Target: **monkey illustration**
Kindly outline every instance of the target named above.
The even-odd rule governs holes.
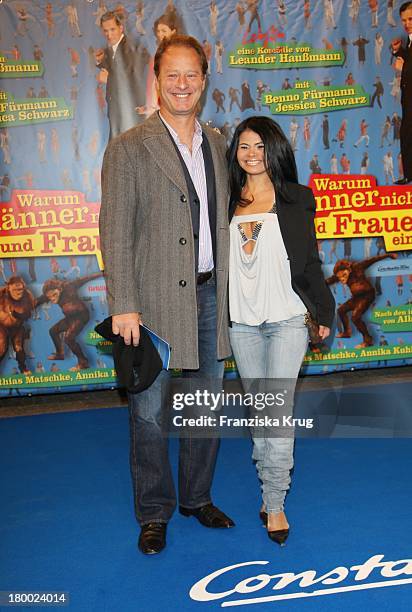
[[[325,280],[328,285],[339,282],[349,287],[352,297],[338,307],[338,314],[343,326],[343,331],[336,335],[337,338],[348,338],[352,336],[352,332],[348,314],[352,310],[352,322],[363,337],[363,342],[354,348],[362,348],[373,345],[373,340],[362,317],[362,316],[374,301],[376,293],[375,289],[369,280],[366,276],[365,271],[368,267],[380,260],[387,258],[397,258],[396,254],[386,254],[377,256],[356,262],[343,259],[337,261],[334,267],[332,276]]]
[[[49,332],[55,347],[55,352],[48,356],[48,360],[53,361],[64,360],[64,342],[69,347],[72,352],[78,359],[78,364],[70,370],[75,371],[88,368],[89,364],[88,360],[76,339],[79,334],[89,320],[90,316],[87,307],[78,295],[78,290],[82,285],[103,275],[99,272],[71,281],[63,280],[55,278],[47,280],[43,285],[42,294],[36,301],[36,307],[46,302],[59,305],[65,316],[50,328]]]
[[[24,348],[24,342],[27,336],[27,328],[24,327],[24,322],[30,317],[35,305],[35,301],[33,295],[26,287],[24,280],[19,276],[11,276],[5,286],[0,289],[0,363],[7,352],[10,340],[16,354],[16,358],[20,372],[25,373],[29,373],[26,363],[26,356]]]

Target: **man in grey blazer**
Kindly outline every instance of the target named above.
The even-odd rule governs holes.
[[[207,62],[202,46],[193,37],[175,36],[159,44],[154,65],[161,110],[109,143],[103,161],[100,231],[110,312],[113,316],[113,331],[120,334],[127,344],[139,342],[139,323],[143,322],[168,341],[172,348],[171,368],[182,368],[186,376],[222,379],[224,360],[231,353],[228,336],[227,284],[228,278],[228,180],[226,166],[224,137],[196,120],[196,114],[206,80]],[[163,370],[152,386],[142,393],[129,396],[131,446],[130,457],[136,516],[141,526],[139,549],[146,554],[160,553],[166,542],[166,526],[176,506],[176,496],[168,455],[168,442],[160,429],[162,381],[170,375]],[[185,516],[194,516],[207,527],[231,527],[235,523],[211,503],[210,491],[219,443],[217,439],[182,438],[180,442],[179,465],[179,511]]]

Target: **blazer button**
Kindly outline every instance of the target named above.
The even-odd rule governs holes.
[[[193,236],[196,241],[198,238],[198,234],[196,233],[194,233]]]
[[[179,282],[179,286],[184,287],[185,287],[187,283],[186,282],[185,280],[180,280]]]
[[[194,203],[197,205],[201,204],[200,203],[199,199],[197,197],[195,198],[194,199]]]
[[[182,245],[186,245],[187,241],[183,236],[181,239],[180,237],[179,243]]]
[[[187,201],[187,199],[185,195],[183,193],[180,198],[180,200],[182,203],[186,203]]]

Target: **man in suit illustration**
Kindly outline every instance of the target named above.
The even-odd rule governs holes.
[[[401,95],[402,117],[400,133],[400,144],[403,167],[403,178],[395,182],[398,184],[409,184],[412,180],[412,2],[409,1],[402,4],[399,10],[401,21],[408,38],[404,43],[398,38],[392,41],[392,51],[396,58],[394,65],[395,70],[401,71]]]
[[[206,84],[207,62],[202,46],[193,37],[176,36],[161,41],[153,63],[161,108],[143,123],[110,142],[105,152],[102,174],[101,240],[110,312],[113,316],[113,331],[120,334],[127,344],[139,342],[139,323],[143,322],[168,341],[172,348],[171,368],[181,368],[188,376],[221,379],[223,374],[223,359],[229,355],[227,292],[228,268],[228,185],[224,137],[212,129],[199,123],[196,117],[200,99]],[[176,506],[176,495],[169,462],[167,441],[160,428],[162,406],[161,385],[170,373],[163,370],[150,388],[139,394],[129,396],[131,447],[130,455],[136,515],[141,528],[138,546],[146,555],[160,552],[166,544],[166,526]],[[217,439],[182,439],[180,443],[179,466],[179,512],[185,516],[195,516],[205,527],[233,527],[233,521],[212,504],[210,491],[219,443]]]
[[[146,85],[145,70],[149,59],[149,55],[145,47],[135,45],[125,36],[123,23],[117,13],[109,11],[102,16],[100,21],[102,32],[106,39],[108,44],[107,48],[95,50],[95,58],[99,71],[97,79],[99,83],[106,84],[106,99],[108,107],[108,115],[110,127],[110,139],[129,129],[143,120],[135,109],[145,103],[145,89]]]

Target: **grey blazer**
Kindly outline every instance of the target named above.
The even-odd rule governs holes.
[[[199,368],[196,284],[194,243],[188,191],[181,164],[169,135],[159,116],[155,113],[142,124],[124,133],[110,142],[104,156],[102,172],[102,198],[100,216],[100,235],[110,314],[141,312],[144,323],[169,342],[172,348],[171,366],[176,368],[195,369]],[[223,359],[231,354],[228,333],[228,307],[227,302],[229,237],[228,226],[228,180],[224,137],[207,126],[202,126],[207,135],[211,149],[216,179],[216,226],[217,340],[218,358]]]

